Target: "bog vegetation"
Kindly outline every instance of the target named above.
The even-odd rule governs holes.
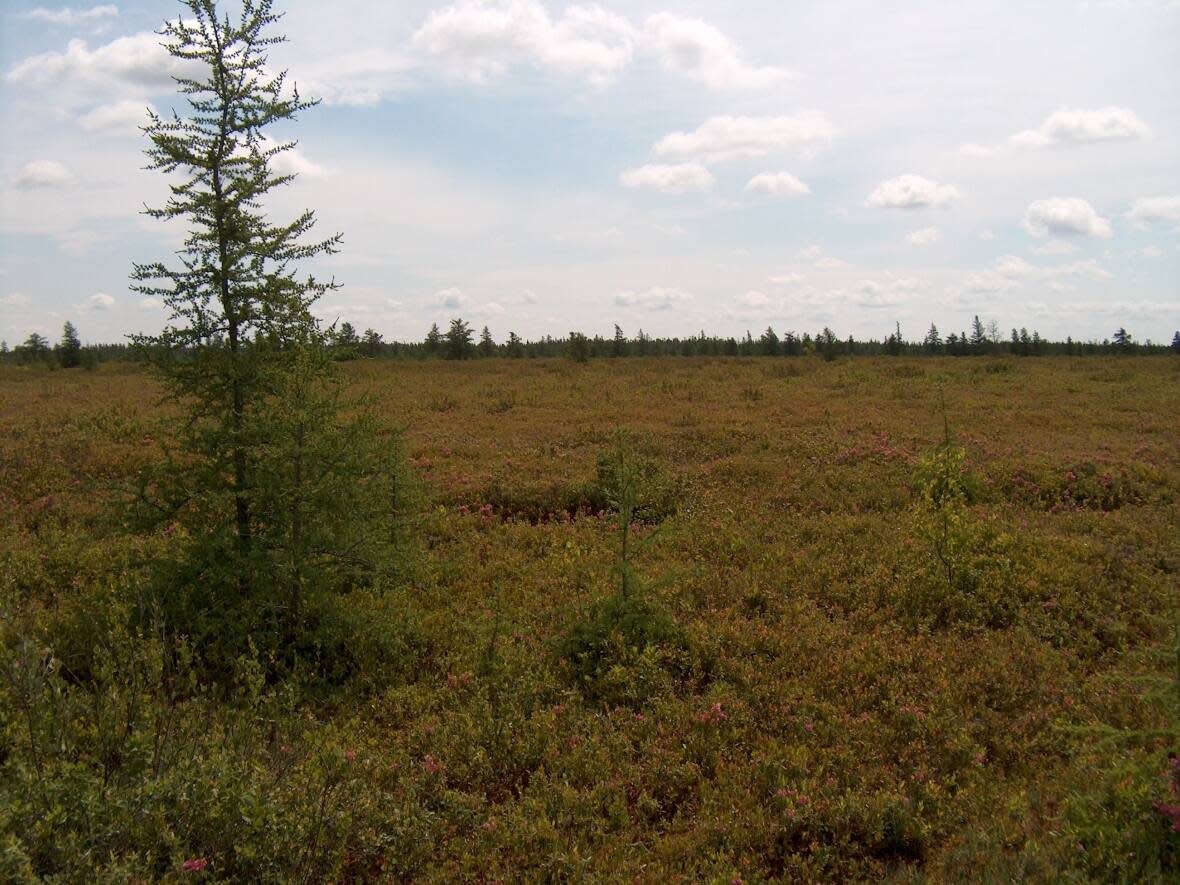
[[[174,55],[206,65],[208,79],[181,80],[192,114],[152,120],[150,162],[174,178],[170,202],[150,214],[188,224],[178,262],[137,264],[136,280],[172,310],[168,328],[135,343],[143,361],[100,363],[68,324],[57,349],[36,335],[0,376],[0,878],[4,881],[949,881],[1174,880],[1180,873],[1180,510],[1180,363],[1119,333],[1115,356],[1034,358],[1051,347],[1037,336],[957,335],[953,360],[934,328],[917,350],[897,333],[861,351],[831,334],[728,342],[700,337],[681,361],[653,360],[653,339],[563,340],[500,345],[457,320],[410,352],[452,357],[453,362],[342,360],[365,352],[352,327],[322,331],[310,307],[332,285],[298,277],[298,261],[336,248],[337,238],[308,242],[312,214],[275,224],[259,210],[277,151],[262,129],[309,107],[264,65],[270,3],[245,1],[240,20],[220,19],[211,0],[190,0],[187,17],[164,30]]]
[[[104,365],[95,373],[2,369],[0,589],[3,607],[2,879],[202,876],[216,880],[619,878],[773,879],[1166,879],[1176,875],[1180,691],[1176,669],[1180,368],[1159,359],[804,360],[792,374],[760,359],[645,361],[486,363],[352,362],[342,369],[346,395],[370,402],[369,440],[401,439],[408,463],[401,543],[379,569],[342,577],[311,602],[297,644],[266,630],[212,656],[197,585],[175,597],[199,614],[157,617],[161,564],[191,562],[192,530],[170,520],[154,526],[122,519],[142,473],[164,459],[160,391],[140,367]],[[231,627],[243,612],[220,608]]]

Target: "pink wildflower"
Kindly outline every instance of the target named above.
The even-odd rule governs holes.
[[[1153,804],[1153,808],[1159,813],[1170,821],[1174,831],[1180,832],[1180,806],[1171,804],[1157,802]]]
[[[438,761],[431,754],[427,754],[424,759],[422,764],[425,771],[430,774],[437,774],[443,769],[443,765]]]
[[[208,860],[204,858],[196,858],[183,861],[182,869],[187,872],[199,872],[204,870],[208,865]]]
[[[357,752],[353,750],[349,750],[344,753],[344,757],[348,762],[352,762],[356,760],[357,756]]]
[[[695,717],[697,721],[705,724],[718,725],[725,720],[728,719],[728,715],[722,710],[722,705],[719,701],[712,705],[708,711],[704,711],[700,713]]]

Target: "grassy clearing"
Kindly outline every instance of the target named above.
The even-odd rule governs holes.
[[[129,533],[116,502],[159,451],[157,392],[140,370],[112,365],[90,374],[0,367],[0,597],[4,634],[0,815],[1,879],[35,875],[221,879],[714,880],[1164,879],[1176,875],[1179,838],[1165,809],[1178,801],[1168,754],[1180,754],[1174,646],[1180,561],[1180,361],[1168,359],[691,359],[354,363],[344,366],[352,389],[370,398],[387,433],[400,431],[419,486],[416,553],[398,586],[358,589],[323,622],[325,648],[338,628],[355,645],[343,686],[270,684],[243,658],[237,693],[225,696],[186,674],[184,653],[125,627],[146,552],[166,550],[173,538]],[[603,609],[615,589],[618,534],[600,464],[620,428],[628,428],[652,507],[636,519],[645,604],[622,614]],[[942,396],[973,492],[949,522],[921,502],[921,460],[943,440]],[[600,624],[592,681],[568,655],[570,631]]]

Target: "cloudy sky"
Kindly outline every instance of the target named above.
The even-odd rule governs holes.
[[[301,178],[274,201],[275,217],[314,207],[322,234],[344,233],[343,253],[310,268],[343,284],[320,304],[320,313],[405,340],[459,315],[497,337],[644,329],[656,335],[833,329],[840,335],[883,337],[898,321],[908,337],[967,329],[972,315],[1056,337],[1103,338],[1123,324],[1138,338],[1169,339],[1180,323],[1180,2],[1169,0],[986,2],[632,2],[568,5],[560,0],[334,0],[278,0],[288,41],[271,59],[322,104],[276,135],[301,141],[286,162]],[[184,232],[140,214],[166,194],[162,175],[143,170],[143,108],[185,111],[170,78],[175,69],[153,31],[181,8],[171,0],[65,7],[6,0],[0,14],[0,336],[15,344],[35,329],[54,339],[67,318],[92,342],[163,326],[165,311],[128,291],[131,262],[167,259]]]

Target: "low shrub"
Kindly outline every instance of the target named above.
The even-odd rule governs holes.
[[[596,607],[586,619],[577,623],[560,646],[559,653],[568,666],[571,678],[586,698],[610,706],[642,707],[654,697],[670,691],[680,670],[679,663],[687,649],[683,635],[666,611],[654,603],[641,597],[616,595]]]
[[[1111,512],[1124,506],[1142,503],[1151,493],[1152,486],[1159,487],[1141,468],[1137,469],[1133,466],[1105,469],[1090,461],[1083,461],[1064,469],[1048,470],[1025,467],[1019,468],[1001,481],[1001,488],[1010,500],[1017,504],[1055,512],[1084,509]]]

